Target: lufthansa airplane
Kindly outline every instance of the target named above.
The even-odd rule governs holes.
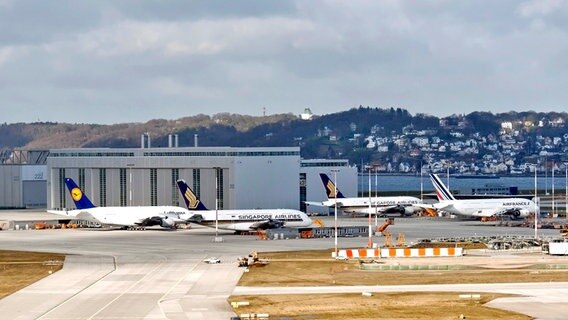
[[[239,231],[264,230],[285,227],[306,227],[312,225],[312,220],[303,212],[291,209],[254,209],[224,210],[208,210],[185,181],[181,179],[177,181],[178,187],[187,207],[193,213],[187,221],[211,227],[215,226],[216,220],[220,229]]]
[[[436,191],[439,202],[432,205],[434,209],[439,210],[458,215],[478,217],[507,216],[514,218],[522,218],[527,217],[530,213],[534,213],[536,209],[536,204],[530,200],[522,198],[492,198],[474,199],[460,200],[456,199],[436,174],[430,174],[430,178]]]
[[[337,207],[342,211],[349,214],[369,214],[370,209],[372,214],[386,215],[389,214],[398,214],[401,216],[410,215],[424,209],[415,205],[423,203],[417,197],[405,196],[367,197],[352,197],[346,198],[336,187],[334,183],[327,174],[320,173],[320,177],[324,186],[328,200],[323,202],[305,202],[310,205],[324,206],[332,208],[336,205],[336,194],[337,196]],[[369,209],[369,201],[371,205]]]
[[[65,181],[67,187],[76,206],[75,210],[64,211],[48,210],[48,212],[73,218],[92,222],[107,226],[118,227],[131,230],[143,230],[148,226],[159,226],[171,229],[174,229],[177,223],[184,223],[191,213],[185,208],[173,206],[141,206],[119,207],[96,207],[71,178],[66,178]]]

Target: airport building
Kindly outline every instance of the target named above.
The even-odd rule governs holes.
[[[299,147],[274,148],[191,147],[176,148],[135,148],[113,149],[103,148],[83,149],[52,149],[47,160],[48,183],[47,188],[48,208],[61,209],[65,208],[70,209],[75,207],[65,186],[64,178],[73,178],[95,205],[102,206],[175,205],[184,206],[175,182],[183,178],[196,193],[204,205],[210,209],[215,209],[217,199],[219,209],[272,208],[299,208],[299,194],[298,190],[300,154]]]
[[[347,196],[357,196],[357,168],[349,165],[348,160],[300,160],[300,147],[256,148],[209,147],[187,147],[147,148],[94,148],[54,149],[47,151],[13,151],[18,159],[0,164],[0,208],[29,208],[74,209],[75,206],[65,185],[65,178],[72,178],[96,206],[185,205],[176,186],[177,179],[185,179],[208,209],[215,209],[216,199],[220,209],[281,208],[299,209],[308,212],[328,213],[330,208],[307,206],[304,201],[323,201],[328,199],[319,174],[325,173],[338,182],[340,190]]]
[[[302,160],[300,166],[300,210],[309,213],[329,213],[332,209],[323,207],[311,206],[306,206],[305,201],[323,201],[327,200],[327,195],[323,184],[320,178],[320,173],[327,174],[336,184],[338,189],[342,192],[345,197],[358,197],[358,174],[357,167],[349,165],[348,160],[309,159],[311,160]]]
[[[0,154],[0,209],[27,208],[45,208],[47,205],[46,190],[47,180],[46,159],[49,151],[41,151],[17,151]]]

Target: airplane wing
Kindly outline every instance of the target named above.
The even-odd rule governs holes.
[[[324,202],[319,202],[307,201],[303,202],[307,205],[311,205],[323,207],[334,207],[335,205],[335,201],[333,200],[328,200]],[[339,199],[337,202],[337,206],[339,207],[343,207],[345,205]]]
[[[322,203],[324,202],[318,202],[306,201],[304,202],[306,205],[310,205],[317,206],[325,207],[327,206]]]
[[[62,216],[71,217],[75,217],[76,213],[74,215],[73,211],[63,210],[48,210],[45,212]]]
[[[398,206],[390,206],[386,207],[382,206],[384,207],[372,207],[369,209],[368,207],[352,208],[342,208],[341,210],[346,213],[351,213],[351,214],[355,213],[362,214],[366,214],[368,215],[369,213],[373,214],[377,213],[382,214],[380,213],[390,212],[394,210],[398,209]]]
[[[267,219],[269,220],[259,221],[255,223],[250,226],[250,229],[255,230],[262,230],[271,229],[282,228],[284,225],[284,221],[272,219]]]
[[[509,216],[513,218],[517,218],[519,217],[528,215],[529,211],[527,209],[518,207],[503,207],[501,208],[496,209],[498,210],[492,209],[494,210],[484,210],[486,215],[483,216]]]

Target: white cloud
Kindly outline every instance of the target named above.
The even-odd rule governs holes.
[[[545,16],[567,5],[567,2],[564,0],[533,0],[522,3],[519,7],[519,11],[523,17],[536,17]]]
[[[116,1],[74,2],[64,16],[59,5],[54,8],[39,1],[10,3],[10,10],[0,11],[0,84],[0,112],[7,121],[25,121],[33,116],[52,121],[110,122],[144,121],[153,118],[174,118],[200,113],[230,112],[256,114],[265,106],[270,113],[299,112],[308,104],[315,113],[329,113],[360,105],[403,107],[414,113],[421,112],[438,115],[452,114],[457,108],[467,113],[484,107],[497,113],[526,106],[535,109],[563,105],[568,96],[561,84],[568,82],[565,59],[568,49],[568,14],[565,1],[528,1],[504,0],[492,3],[447,1],[316,1],[242,2],[238,5],[177,1],[162,5],[154,1],[139,1],[134,5]],[[7,111],[8,106],[18,108]]]

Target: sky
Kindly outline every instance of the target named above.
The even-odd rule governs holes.
[[[178,118],[200,114],[232,113],[254,115],[285,113],[301,114],[307,106],[317,115],[339,112],[360,106],[405,108],[412,114],[421,113],[440,116],[477,111],[505,112],[514,111],[568,111],[568,0],[463,0],[404,1],[400,0],[341,1],[311,0],[248,1],[130,0],[0,0],[0,123],[45,121],[106,124]]]

